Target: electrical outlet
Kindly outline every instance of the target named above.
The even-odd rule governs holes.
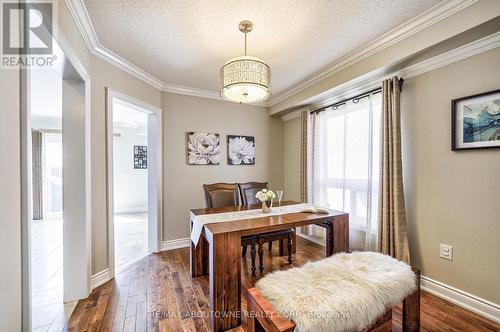
[[[446,259],[452,261],[453,259],[453,246],[448,245],[444,244],[440,244],[440,258]]]

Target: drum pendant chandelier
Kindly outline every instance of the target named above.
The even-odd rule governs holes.
[[[253,28],[252,22],[248,21],[243,21],[239,23],[239,30],[245,35],[245,55],[231,59],[223,65],[220,71],[220,75],[221,89],[220,93],[223,98],[230,101],[240,103],[252,103],[266,100],[271,94],[271,69],[264,61],[256,57],[247,56],[247,35]]]

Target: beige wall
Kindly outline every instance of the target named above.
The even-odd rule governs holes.
[[[91,114],[92,172],[92,274],[97,273],[109,267],[108,264],[107,203],[106,188],[107,184],[106,171],[106,142],[105,138],[106,132],[106,104],[105,91],[106,87],[142,101],[156,107],[161,108],[161,92],[99,58],[91,56],[91,72],[92,84],[91,103],[92,107]]]
[[[499,304],[500,302],[500,266],[499,262],[500,246],[500,150],[480,150],[452,152],[450,146],[451,127],[450,100],[500,88],[500,47],[496,49],[407,80],[404,85],[402,97],[402,122],[405,186],[412,258],[414,263],[421,268],[424,275]],[[439,259],[439,243],[454,245],[454,261]]]
[[[285,199],[300,201],[300,152],[301,130],[301,124],[300,117],[298,117],[285,122],[284,123],[284,167],[283,171],[284,177],[284,195]]]
[[[269,181],[271,188],[277,189],[283,187],[283,124],[281,120],[269,117],[266,108],[187,96],[163,93],[163,112],[164,154],[163,158],[164,172],[164,221],[163,240],[169,240],[189,237],[188,212],[190,208],[204,207],[204,200],[202,183],[227,182]],[[198,132],[212,132],[221,134],[221,145],[222,161],[220,166],[202,166],[186,165],[186,132]],[[256,154],[256,164],[251,166],[227,166],[227,155],[226,138],[228,134],[255,136]]]

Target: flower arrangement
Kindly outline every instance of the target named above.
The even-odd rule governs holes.
[[[262,211],[265,213],[270,213],[273,201],[273,200],[276,196],[273,191],[265,189],[262,189],[262,190],[256,193],[255,197],[261,202],[262,202]]]
[[[274,199],[276,196],[274,192],[270,190],[264,189],[258,192],[257,192],[255,196],[259,201],[264,202]]]

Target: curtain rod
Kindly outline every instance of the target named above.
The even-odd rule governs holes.
[[[382,88],[380,87],[365,92],[360,94],[353,97],[347,98],[335,103],[321,108],[310,112],[312,113],[316,113],[324,111],[328,108],[333,108],[334,110],[338,108],[338,106],[340,106],[346,104],[347,102],[352,100],[355,104],[356,103],[361,99],[367,97],[372,94],[379,93],[381,92]],[[400,91],[401,91],[404,81],[404,79],[400,77],[399,82],[399,87]]]

